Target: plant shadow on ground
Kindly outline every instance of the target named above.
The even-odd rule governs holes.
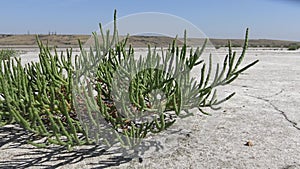
[[[3,127],[0,127],[0,151],[5,152],[12,152],[12,156],[8,159],[0,159],[0,168],[27,168],[31,167],[46,168],[54,168],[77,164],[83,167],[87,164],[91,168],[105,168],[114,166],[118,166],[121,164],[129,162],[138,156],[136,153],[128,154],[119,147],[115,148],[108,149],[107,147],[100,145],[91,145],[78,147],[71,151],[67,151],[65,147],[57,147],[59,146],[44,148],[37,148],[27,143],[28,139],[30,139],[33,135],[33,134],[21,128],[11,125]],[[145,141],[146,144],[142,144],[138,147],[139,151],[139,154],[143,154],[152,147],[155,147],[155,150],[158,151],[163,148],[159,142],[155,141]],[[84,160],[87,160],[82,164],[78,164]]]

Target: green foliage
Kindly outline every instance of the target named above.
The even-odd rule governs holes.
[[[1,125],[12,123],[17,123],[26,129],[36,134],[37,135],[47,137],[46,144],[50,143],[70,146],[83,144],[87,142],[87,140],[83,141],[78,138],[78,133],[83,132],[77,118],[72,106],[72,96],[71,92],[72,88],[72,82],[71,75],[72,71],[71,60],[72,51],[67,51],[67,59],[63,54],[59,55],[55,50],[54,56],[50,53],[49,49],[39,42],[38,40],[40,49],[39,59],[39,63],[29,63],[23,68],[21,64],[21,58],[7,61],[8,62],[2,61],[0,64],[3,68],[0,74],[0,93],[1,97],[0,106],[0,119]],[[67,74],[63,74],[64,70]]]
[[[4,49],[0,50],[0,60],[7,60],[13,57],[17,56],[18,52],[17,54],[17,51],[10,49]]]
[[[146,137],[148,133],[155,133],[160,132],[171,126],[176,121],[177,117],[183,117],[189,114],[189,109],[196,108],[205,113],[202,108],[207,107],[218,109],[220,104],[232,97],[233,93],[222,99],[218,100],[216,88],[229,84],[233,81],[243,72],[259,61],[255,61],[242,68],[240,66],[244,58],[247,47],[248,29],[242,53],[238,58],[231,48],[231,44],[229,43],[229,53],[224,59],[222,65],[217,65],[216,72],[212,75],[212,57],[207,65],[201,58],[206,43],[201,47],[188,50],[186,43],[181,47],[177,46],[176,38],[166,51],[160,54],[154,49],[148,48],[148,55],[144,58],[134,59],[134,49],[130,46],[126,48],[128,36],[125,40],[118,40],[116,25],[116,14],[115,16],[115,26],[112,40],[108,31],[105,35],[100,24],[102,43],[98,42],[98,36],[94,33],[95,46],[87,52],[81,45],[81,55],[73,58],[71,50],[67,50],[66,55],[57,53],[51,54],[50,50],[39,41],[40,53],[38,63],[30,63],[22,68],[21,59],[0,62],[2,69],[0,73],[0,121],[1,125],[17,123],[32,133],[47,138],[43,143],[38,143],[33,139],[28,142],[38,146],[46,146],[50,144],[55,144],[70,147],[83,144],[98,143],[114,144],[118,141],[125,145],[136,144],[136,140]],[[162,91],[165,95],[162,102],[156,107],[150,104],[154,91]],[[111,140],[106,139],[107,134],[103,130],[100,123],[106,123],[112,128],[115,139]],[[201,66],[200,81],[190,78],[189,73],[196,66]],[[151,113],[157,115],[152,119],[144,121],[136,117],[137,112],[144,114]],[[167,118],[169,111],[174,111],[173,118]],[[124,97],[121,92],[127,92],[129,100]],[[84,85],[82,78],[89,82]],[[175,67],[167,66],[176,63]],[[92,91],[96,91],[95,97]],[[71,61],[75,59],[75,64]]]
[[[291,44],[293,45],[288,46],[288,50],[298,50],[300,47],[300,46],[296,44]]]

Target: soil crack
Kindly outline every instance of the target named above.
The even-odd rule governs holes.
[[[250,97],[261,100],[267,103],[273,107],[273,109],[280,113],[285,119],[285,120],[291,124],[292,126],[298,130],[300,130],[300,127],[298,127],[296,122],[295,122],[290,119],[289,118],[286,113],[287,112],[285,112],[281,110],[274,104],[269,100],[265,98],[261,97],[254,96],[250,95],[247,95]]]

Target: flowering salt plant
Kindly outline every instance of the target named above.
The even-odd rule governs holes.
[[[158,133],[170,127],[179,117],[183,117],[190,114],[190,109],[197,108],[202,112],[206,114],[201,108],[208,107],[212,109],[218,109],[220,104],[234,96],[233,93],[224,98],[218,99],[216,87],[227,85],[233,81],[243,72],[258,62],[257,60],[241,68],[241,64],[244,58],[247,47],[248,33],[247,28],[243,51],[239,57],[236,57],[236,53],[232,51],[229,42],[229,54],[224,58],[223,63],[216,65],[216,70],[212,70],[212,56],[209,57],[209,63],[205,62],[201,57],[206,46],[206,41],[201,47],[188,49],[186,41],[187,39],[185,32],[183,46],[178,46],[176,37],[166,51],[162,50],[159,53],[156,48],[153,49],[148,45],[148,54],[144,57],[135,58],[135,51],[132,46],[127,44],[129,36],[124,39],[120,40],[118,36],[115,12],[114,19],[114,28],[112,37],[109,32],[104,33],[100,23],[100,39],[96,33],[93,34],[94,45],[87,51],[81,46],[82,53],[76,66],[76,70],[75,80],[78,85],[77,89],[74,94],[77,99],[74,99],[78,116],[83,127],[91,139],[95,139],[98,144],[104,143],[109,145],[120,142],[122,146],[132,147],[140,142],[142,138],[146,137],[148,133]],[[190,72],[197,66],[202,67],[198,73],[201,79],[190,78]]]

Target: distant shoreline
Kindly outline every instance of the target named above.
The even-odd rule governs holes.
[[[43,43],[53,47],[54,46],[61,48],[78,48],[79,46],[78,39],[83,44],[87,42],[91,35],[38,35],[39,38]],[[36,35],[18,35],[4,34],[0,34],[0,48],[33,48],[38,47],[36,39]],[[174,37],[154,36],[131,36],[128,41],[128,44],[132,44],[132,46],[137,47],[147,47],[149,43],[152,46],[163,47],[167,47],[173,41]],[[249,47],[278,48],[288,48],[292,46],[300,46],[300,42],[294,41],[279,40],[265,39],[250,39],[248,45]],[[228,41],[232,41],[231,42],[232,47],[242,47],[244,43],[244,39],[217,39],[213,38],[208,40],[217,48],[224,47],[228,46]],[[188,38],[186,43],[190,46],[198,46],[203,43],[204,39],[196,38]],[[182,39],[178,39],[177,44],[181,45],[183,41]]]

